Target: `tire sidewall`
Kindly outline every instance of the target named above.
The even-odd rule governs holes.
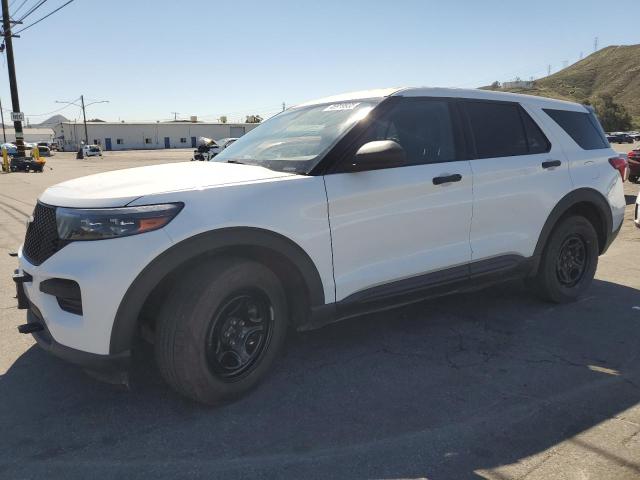
[[[548,298],[556,302],[563,303],[575,300],[579,296],[590,286],[597,268],[599,251],[597,234],[589,221],[583,217],[577,216],[571,216],[562,221],[553,232],[543,255],[540,280],[542,289]],[[570,235],[578,235],[585,242],[587,266],[578,284],[572,287],[567,287],[561,284],[556,274],[556,262],[564,242]]]
[[[202,278],[203,286],[190,313],[178,327],[174,352],[179,362],[178,374],[192,387],[194,396],[200,401],[207,403],[216,403],[236,398],[257,384],[265,375],[281,349],[287,332],[288,316],[286,297],[280,281],[269,269],[256,262],[239,260],[214,273],[213,278]],[[248,289],[258,289],[270,300],[274,315],[271,335],[264,351],[254,367],[242,377],[234,381],[226,381],[212,372],[207,361],[206,350],[206,341],[210,326],[214,320],[215,314],[226,299],[235,292]]]

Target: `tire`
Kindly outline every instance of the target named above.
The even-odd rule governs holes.
[[[595,230],[590,222],[582,216],[569,216],[561,221],[553,230],[546,244],[538,271],[532,282],[537,294],[544,299],[556,303],[566,303],[576,300],[591,284],[597,267],[599,253],[598,238]]]
[[[178,392],[198,402],[213,405],[237,398],[252,388],[264,377],[284,344],[288,325],[288,311],[285,293],[281,283],[275,274],[263,265],[253,261],[233,258],[222,260],[215,260],[195,268],[167,298],[157,321],[155,337],[155,355],[160,372],[169,385]],[[259,325],[263,330],[256,331]]]
[[[638,181],[638,176],[629,176],[629,181],[633,183],[637,183]]]

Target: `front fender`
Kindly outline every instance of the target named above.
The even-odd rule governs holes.
[[[305,251],[293,241],[279,234],[263,229],[247,227],[232,227],[202,233],[182,241],[172,246],[149,263],[130,285],[119,306],[115,317],[110,340],[110,353],[114,354],[130,350],[138,322],[139,315],[145,302],[155,287],[172,272],[187,262],[203,255],[230,248],[255,247],[265,249],[285,257],[295,266],[305,282],[311,307],[325,304],[324,288],[317,268]]]

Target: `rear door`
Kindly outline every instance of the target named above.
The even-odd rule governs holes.
[[[424,275],[441,270],[442,278],[467,277],[470,258],[469,233],[472,203],[470,162],[462,159],[455,112],[447,99],[405,98],[374,122],[353,147],[353,154],[362,144],[377,140],[394,140],[403,147],[407,155],[407,162],[405,166],[370,171],[335,173],[325,176],[333,251],[336,300],[340,301],[356,293],[364,294],[373,287],[391,288],[397,291],[403,288],[419,287]],[[433,179],[452,176],[458,179],[440,184]]]
[[[571,190],[571,183],[566,159],[560,145],[551,138],[519,103],[510,102],[475,100],[465,100],[460,103],[467,121],[468,130],[475,156],[471,163],[473,174],[473,213],[470,238],[473,261],[508,256],[530,257],[533,253],[540,233],[551,211],[562,197]]]

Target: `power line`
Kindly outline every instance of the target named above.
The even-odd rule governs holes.
[[[38,2],[32,7],[21,17],[16,21],[20,22],[22,21],[34,12],[39,8],[45,3],[49,0],[41,0]],[[15,16],[15,11],[14,13],[14,18]]]
[[[63,8],[73,2],[75,0],[68,0],[68,1],[59,7],[42,17],[38,20],[14,33],[14,35],[16,35],[39,23]]]
[[[22,7],[26,4],[28,0],[23,0],[21,4],[15,9],[13,15],[15,16]],[[17,0],[14,0],[10,6],[11,8],[11,5]]]
[[[25,113],[25,117],[39,117],[44,116],[51,115],[58,112],[63,110],[71,106],[71,104],[69,104],[57,109],[50,112],[47,112],[39,114],[33,114]],[[10,112],[10,110],[3,110],[6,112]]]

